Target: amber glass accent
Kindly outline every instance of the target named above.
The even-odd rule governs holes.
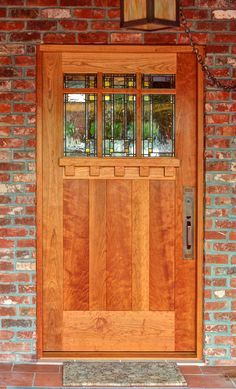
[[[149,95],[143,95],[142,100],[142,107],[143,111],[142,120],[142,156],[147,157],[170,156],[174,156],[174,127],[175,105],[175,95]]]
[[[103,87],[106,88],[113,88],[117,89],[122,88],[135,88],[136,86],[136,75],[134,74],[104,74],[103,77]]]
[[[173,75],[165,75],[149,74],[146,74],[142,75],[142,88],[153,89],[174,89],[175,87],[175,76]]]
[[[103,97],[103,156],[110,156],[120,157],[129,156],[135,156],[136,152],[135,149],[136,127],[136,95],[116,94],[105,94]]]
[[[64,153],[67,157],[69,155],[84,156],[96,156],[96,133],[97,111],[97,96],[94,94],[64,94],[65,111],[64,134]]]
[[[95,74],[65,74],[64,77],[64,87],[67,88],[96,88],[97,86],[97,75]]]

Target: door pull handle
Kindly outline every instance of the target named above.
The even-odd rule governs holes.
[[[194,259],[194,193],[195,195],[193,187],[185,187],[183,193],[183,258],[186,259]]]

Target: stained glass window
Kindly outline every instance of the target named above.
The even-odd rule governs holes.
[[[175,91],[175,75],[157,74],[132,74],[120,73],[116,74],[108,73],[103,74],[87,73],[64,74],[64,92],[69,89],[64,95],[64,145],[65,155],[70,156],[129,157],[139,156],[146,157],[174,156],[175,134]],[[165,89],[173,89],[168,91]]]
[[[142,118],[142,155],[145,157],[172,156],[174,155],[174,124],[175,102],[175,96],[163,94],[164,95],[143,95],[142,100],[143,113]]]
[[[132,74],[104,74],[103,77],[103,87],[106,88],[127,88],[135,88],[136,86],[136,75]]]
[[[95,74],[65,74],[64,79],[64,87],[67,88],[96,88],[97,86],[97,75]]]
[[[65,155],[90,156],[96,156],[96,139],[97,103],[97,98],[96,94],[65,94],[65,120],[64,143]]]
[[[175,88],[175,76],[173,75],[166,75],[148,74],[144,74],[146,75],[142,75],[142,87],[145,88],[152,89],[171,89]]]
[[[103,97],[103,156],[134,156],[135,154],[136,123],[136,95],[120,94],[105,94]]]

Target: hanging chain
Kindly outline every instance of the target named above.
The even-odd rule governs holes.
[[[199,50],[193,38],[192,33],[188,25],[187,21],[183,12],[183,8],[181,4],[180,5],[180,18],[181,24],[183,27],[189,39],[191,47],[193,52],[196,56],[198,63],[200,64],[203,71],[206,75],[208,79],[212,82],[213,85],[220,89],[223,89],[229,92],[235,90],[236,90],[236,84],[225,84],[220,81],[214,76],[210,70],[208,65],[205,63],[204,59]]]

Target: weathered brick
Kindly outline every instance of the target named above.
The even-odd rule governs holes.
[[[65,9],[67,8],[62,9],[58,9],[54,8],[55,9],[43,9],[41,15],[43,18],[56,19],[60,19],[69,18],[71,17],[71,13],[70,9]]]
[[[142,43],[142,34],[140,33],[112,33],[111,36],[111,43],[122,44],[126,43],[129,44],[133,44]]]

